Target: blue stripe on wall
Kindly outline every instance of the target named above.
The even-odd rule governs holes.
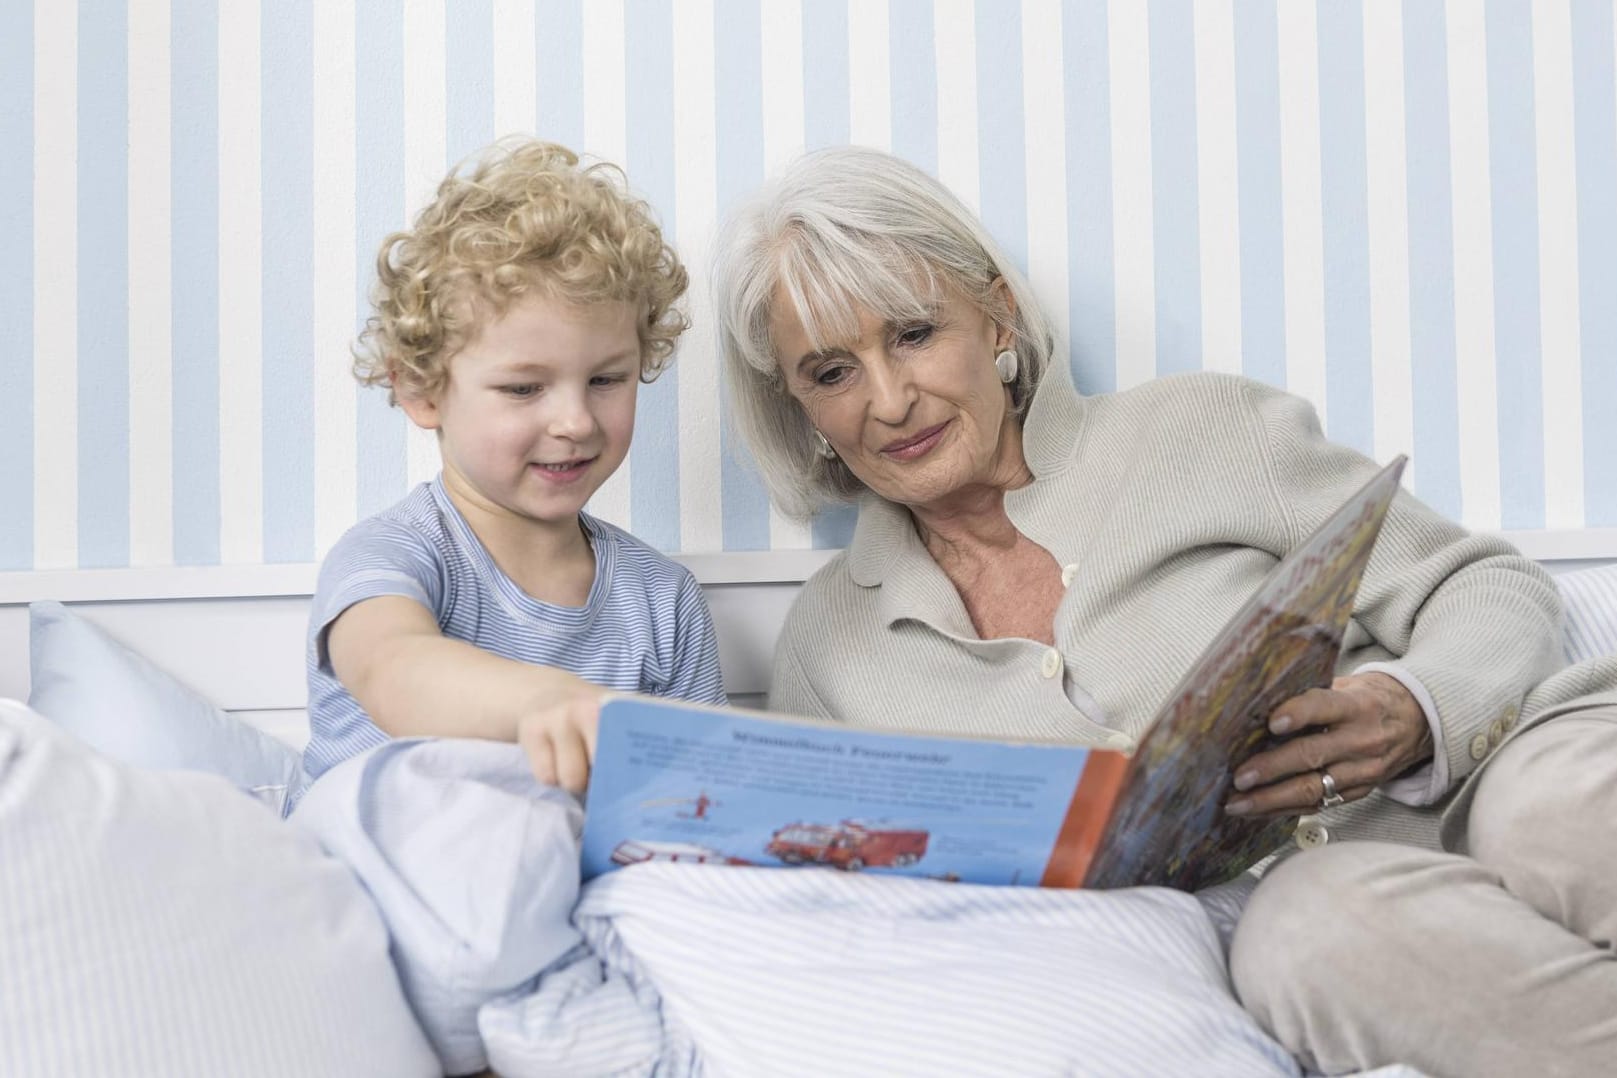
[[[1112,212],[1109,48],[1107,9],[1104,0],[1065,0],[1063,15],[1063,51],[1069,243],[1069,308],[1071,367],[1077,387],[1088,394],[1115,390],[1116,314]]]
[[[577,150],[583,144],[583,87],[582,0],[538,0],[535,10],[537,122],[539,136]]]
[[[33,308],[33,213],[34,149],[33,142],[34,80],[32,4],[0,5],[0,100],[11,104],[0,112],[0,140],[13,164],[0,170],[0,275],[9,285],[0,291],[0,388],[0,504],[11,508],[0,516],[0,571],[30,569],[33,565]]]
[[[313,0],[287,0],[261,12],[262,61],[261,82],[263,247],[262,252],[263,538],[264,560],[271,562],[306,562],[314,558],[314,444],[308,420],[314,414],[313,265]],[[321,361],[341,362],[341,357],[327,357]]]
[[[1617,424],[1612,413],[1617,407],[1617,77],[1614,73],[1613,5],[1607,0],[1572,0],[1572,28],[1576,166],[1577,170],[1585,505],[1585,526],[1617,528]]]
[[[1405,5],[1405,77],[1410,307],[1414,428],[1413,457],[1416,495],[1447,517],[1458,518],[1461,510],[1450,144],[1446,27],[1442,5],[1417,3]]]
[[[1191,0],[1151,0],[1148,8],[1153,205],[1156,364],[1158,375],[1197,369],[1202,367],[1202,348],[1196,80],[1194,18]]]
[[[761,23],[758,5],[748,0],[717,0],[714,7],[715,53],[716,194],[719,219],[723,220],[738,202],[752,194],[763,180],[763,143],[761,103]],[[725,550],[758,550],[770,547],[768,501],[757,472],[730,422],[721,427],[723,519],[723,541]]]
[[[172,395],[173,531],[176,563],[210,565],[220,562],[220,502],[218,222],[218,15],[213,0],[174,0],[171,12]]]
[[[127,10],[121,6],[104,6],[81,0],[78,24],[78,226],[77,230],[78,418],[78,565],[85,567],[121,567],[129,564],[129,475],[127,466],[129,439],[128,259],[128,65]]]
[[[810,150],[847,143],[850,138],[849,33],[847,0],[822,0],[803,5],[801,12],[805,147]]]
[[[1014,265],[1025,274],[1028,264],[1026,189],[1025,118],[1022,83],[1022,38],[1020,6],[978,3],[975,14],[979,149],[979,183],[982,222]]]
[[[376,277],[376,254],[385,236],[401,227],[407,213],[404,204],[403,48],[402,11],[388,0],[360,0],[356,5],[356,148],[360,182],[356,188],[358,310],[362,319],[370,312],[369,291]],[[386,391],[379,387],[357,395],[357,515],[362,518],[380,511],[402,497],[407,481],[405,418],[387,404]],[[420,207],[408,207],[411,218]]]
[[[1235,7],[1235,52],[1240,238],[1243,374],[1278,387],[1286,386],[1284,254],[1280,148],[1277,0],[1253,0]]]
[[[665,238],[671,238],[675,228],[674,115],[672,88],[674,81],[672,0],[628,0],[625,6],[626,125],[628,134],[626,169],[632,187],[655,207],[662,207]],[[650,384],[640,387],[630,472],[631,518],[635,534],[662,550],[677,550],[680,546],[678,364]],[[686,267],[692,273],[704,272],[704,267]]]
[[[1537,199],[1531,11],[1525,2],[1490,0],[1487,6],[1487,52],[1494,259],[1494,297],[1501,511],[1503,528],[1542,528],[1544,523],[1544,474]]]
[[[1329,436],[1370,455],[1374,447],[1374,412],[1371,377],[1367,165],[1363,16],[1359,5],[1317,0],[1317,16],[1319,65],[1324,278],[1327,300],[1323,313]]]
[[[893,152],[936,176],[937,171],[938,138],[936,48],[932,4],[927,0],[892,0],[889,10],[891,147]]]
[[[498,135],[509,133],[494,131],[494,53],[492,0],[457,0],[447,5],[445,14],[446,94],[446,168],[482,148]]]
[[[803,6],[802,17],[805,143],[808,149],[848,143],[851,136],[851,104],[848,6],[846,0],[827,0]],[[811,522],[812,545],[818,549],[837,548],[848,545],[856,513],[849,507],[834,507],[818,513]],[[890,67],[897,66],[897,59],[891,59]]]

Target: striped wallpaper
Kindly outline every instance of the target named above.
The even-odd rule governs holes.
[[[801,148],[850,141],[890,148],[932,171],[970,202],[1031,277],[1069,339],[1080,387],[1101,392],[1196,366],[1242,371],[1314,399],[1332,436],[1380,457],[1413,452],[1412,487],[1430,503],[1480,529],[1617,527],[1617,30],[1612,0],[1066,0],[127,0],[3,0],[0,12],[0,569],[311,562],[356,518],[386,505],[435,468],[433,445],[346,373],[376,245],[431,189],[448,164],[501,133],[529,129],[624,164],[694,269],[703,267],[717,217]],[[775,516],[722,420],[705,284],[696,273],[693,329],[672,372],[644,391],[635,451],[595,507],[666,549],[690,552],[838,545],[847,535],[846,513],[801,528]]]

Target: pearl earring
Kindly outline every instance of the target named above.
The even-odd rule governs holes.
[[[998,353],[994,362],[1001,383],[1009,384],[1016,379],[1019,368],[1019,359],[1017,353],[1009,348]]]
[[[822,433],[816,429],[813,433],[813,438],[815,451],[823,458],[831,460],[836,458],[836,452]]]

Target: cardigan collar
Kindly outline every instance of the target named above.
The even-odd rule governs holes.
[[[881,587],[880,606],[889,623],[901,617],[919,617],[941,629],[968,637],[976,635],[957,590],[923,545],[908,509],[867,491],[861,498],[855,530],[846,555],[851,578],[862,587]],[[1023,454],[1036,483],[1062,471],[1071,461],[1088,401],[1075,390],[1067,363],[1053,360],[1036,389],[1023,426]]]

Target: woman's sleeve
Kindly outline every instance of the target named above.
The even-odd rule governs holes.
[[[799,641],[802,631],[795,606],[789,613],[775,647],[770,689],[767,704],[769,710],[786,714],[826,719],[838,719],[823,702],[803,666]]]
[[[1548,573],[1498,537],[1472,534],[1401,490],[1387,517],[1361,584],[1352,620],[1370,637],[1368,642],[1351,631],[1341,666],[1350,669],[1378,660],[1394,664],[1423,687],[1435,710],[1443,759],[1434,769],[1448,792],[1480,764],[1514,724],[1527,692],[1562,665],[1560,642],[1561,608],[1558,591]],[[1263,435],[1271,484],[1295,546],[1377,471],[1379,466],[1358,452],[1325,440],[1313,407],[1301,399],[1252,382],[1250,396]]]

